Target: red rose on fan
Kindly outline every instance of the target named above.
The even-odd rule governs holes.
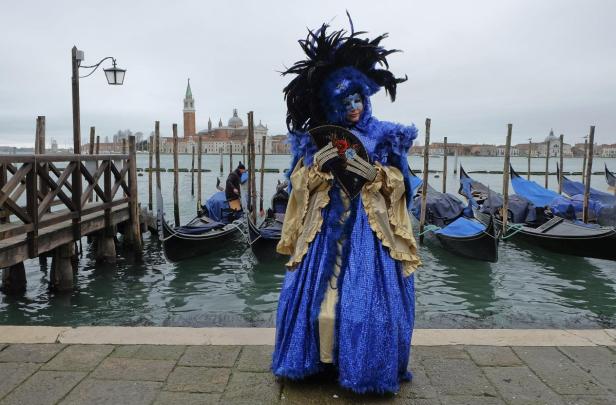
[[[350,146],[349,142],[347,140],[343,139],[337,139],[334,141],[334,145],[337,149],[340,157],[344,156],[345,152]]]

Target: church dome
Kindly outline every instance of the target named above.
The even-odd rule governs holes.
[[[228,123],[228,127],[234,128],[238,128],[243,126],[243,121],[238,116],[237,109],[234,109],[233,112],[233,116],[229,119]]]
[[[553,132],[553,130],[551,130],[548,136],[549,137],[546,137],[544,141],[545,143],[549,142],[551,143],[555,142],[559,142],[559,137],[555,136]]]

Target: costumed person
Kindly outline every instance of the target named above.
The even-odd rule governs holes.
[[[396,85],[406,80],[395,77],[388,69],[386,57],[394,51],[379,46],[386,34],[371,40],[359,38],[363,33],[355,32],[351,20],[351,33],[342,30],[329,33],[326,23],[318,31],[309,31],[306,39],[299,41],[308,59],[298,61],[282,75],[296,75],[284,90],[287,107],[287,124],[292,152],[291,191],[277,252],[290,256],[278,304],[272,371],[277,376],[292,379],[301,379],[329,368],[337,372],[339,384],[355,392],[398,392],[400,381],[412,378],[408,368],[414,319],[414,272],[420,264],[408,211],[411,201],[411,192],[407,153],[418,132],[415,127],[380,121],[372,116],[370,97],[383,86],[393,102],[396,94]],[[344,126],[360,141],[368,156],[363,160],[343,144],[327,145],[318,150],[308,132],[322,125]],[[355,198],[349,197],[331,171],[332,163],[343,155],[348,157],[345,164],[348,176],[352,172],[364,178],[365,183]]]
[[[246,170],[244,164],[240,162],[234,171],[229,174],[226,180],[225,191],[225,195],[231,209],[235,211],[241,211],[241,181],[242,175]]]

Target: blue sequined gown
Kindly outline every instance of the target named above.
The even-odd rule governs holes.
[[[351,201],[347,210],[342,202],[339,188],[335,185],[329,190],[330,202],[322,211],[323,225],[297,269],[287,272],[281,291],[276,321],[276,338],[272,369],[275,375],[292,379],[300,379],[320,371],[318,316],[325,291],[330,280],[337,252],[337,240],[343,239],[341,270],[337,278],[338,300],[335,317],[333,359],[339,373],[339,384],[356,392],[398,392],[400,381],[412,378],[408,366],[414,318],[414,276],[403,277],[401,263],[394,260],[372,230],[360,195]],[[404,174],[407,192],[411,188],[406,155],[417,132],[416,128],[376,120],[370,116],[369,103],[367,111],[358,125],[350,129],[364,144],[373,162],[396,166]],[[306,165],[311,163],[314,146],[299,142],[294,145],[295,160],[302,156]],[[341,223],[343,215],[347,218]]]

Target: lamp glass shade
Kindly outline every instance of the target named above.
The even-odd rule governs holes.
[[[105,74],[109,85],[122,85],[124,80],[126,70],[113,67],[114,68],[104,69]]]

